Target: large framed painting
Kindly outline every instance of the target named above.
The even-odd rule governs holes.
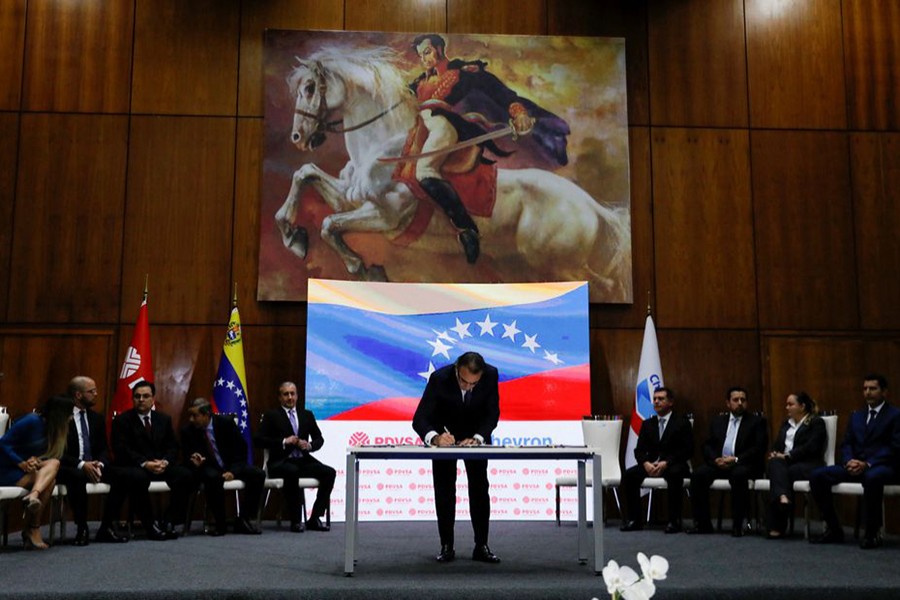
[[[267,30],[265,38],[265,132],[261,200],[258,299],[274,301],[305,300],[309,278],[365,281],[471,283],[588,281],[591,302],[632,303],[632,269],[629,162],[624,39],[612,38]]]

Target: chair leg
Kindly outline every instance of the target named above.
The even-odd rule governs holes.
[[[654,490],[650,489],[647,496],[648,496],[647,511],[645,520],[646,524],[650,522],[650,517],[651,513],[652,505]]]
[[[560,497],[560,486],[556,484],[555,489],[555,507],[556,523],[557,527],[561,527],[560,514],[560,508],[561,504]]]

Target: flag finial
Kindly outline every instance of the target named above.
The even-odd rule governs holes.
[[[649,316],[652,314],[651,305],[651,292],[648,288],[647,293],[647,298],[648,296],[647,305],[647,316]]]
[[[145,272],[145,283],[143,293],[143,301],[146,301],[148,297],[148,292],[149,274]]]
[[[232,305],[234,307],[232,308],[237,307],[237,300],[238,296],[237,291],[237,283],[235,280],[234,285],[234,289]]]

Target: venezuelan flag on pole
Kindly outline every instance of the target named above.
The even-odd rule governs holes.
[[[235,302],[231,312],[216,378],[213,388],[213,409],[220,414],[232,414],[236,415],[239,428],[247,445],[248,455],[248,463],[253,465],[253,453],[251,435],[251,430],[249,424],[249,402],[247,393],[245,368],[243,354],[241,324],[239,312]]]
[[[107,414],[107,433],[111,433],[111,427],[113,416],[133,408],[132,391],[135,384],[141,381],[154,382],[154,374],[152,365],[148,305],[148,297],[147,284],[145,283],[144,293],[131,343],[128,348],[120,371],[115,395]]]
[[[653,392],[664,385],[656,333],[654,323],[648,308],[636,386],[634,410],[630,421],[629,434],[626,447],[625,462],[626,469],[636,465],[634,450],[643,420],[650,418],[655,414],[652,401]]]

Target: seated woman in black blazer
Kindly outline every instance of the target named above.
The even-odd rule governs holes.
[[[768,514],[768,539],[777,539],[783,537],[787,524],[787,519],[793,508],[793,485],[795,481],[808,479],[813,469],[825,465],[824,452],[827,442],[827,435],[824,421],[818,415],[815,401],[805,392],[798,392],[787,396],[785,408],[788,418],[782,425],[772,450],[768,455],[767,475],[770,481],[770,504]]]

